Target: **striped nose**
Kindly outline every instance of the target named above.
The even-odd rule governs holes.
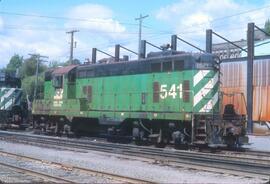
[[[217,105],[218,101],[218,73],[210,70],[200,70],[195,74],[193,79],[194,93],[194,99],[193,103],[194,111],[197,112],[209,112],[213,111],[214,106]]]

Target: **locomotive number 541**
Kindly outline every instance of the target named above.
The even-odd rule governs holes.
[[[160,86],[160,98],[163,99],[170,98],[170,97],[174,99],[179,95],[179,98],[182,99],[183,93],[182,88],[182,84],[179,84],[177,87],[176,84],[171,84],[173,85],[169,86],[167,84],[163,84],[161,85]]]

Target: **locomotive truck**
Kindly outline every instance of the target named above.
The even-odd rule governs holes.
[[[32,111],[35,127],[41,131],[53,134],[86,134],[91,135],[106,134],[110,140],[117,138],[132,138],[136,144],[152,143],[161,148],[167,144],[173,144],[178,147],[191,145],[226,146],[238,146],[248,141],[245,132],[245,117],[235,113],[233,104],[228,104],[221,110],[221,102],[222,94],[220,90],[219,73],[219,59],[213,55],[206,53],[191,53],[168,50],[160,52],[149,53],[146,58],[139,60],[77,65],[72,65],[51,70],[45,73],[44,98],[34,101]]]

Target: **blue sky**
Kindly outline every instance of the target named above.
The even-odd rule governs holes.
[[[252,1],[242,0],[138,0],[134,1],[128,0],[51,0],[2,0],[0,3],[0,55],[1,59],[0,64],[0,68],[5,66],[13,54],[17,53],[27,58],[29,53],[38,53],[49,56],[49,60],[66,61],[69,56],[69,36],[65,32],[75,28],[81,31],[75,34],[77,46],[74,50],[74,56],[84,62],[86,58],[91,58],[91,48],[96,47],[110,53],[114,53],[114,45],[119,43],[135,51],[137,50],[138,38],[137,39],[138,25],[134,18],[139,16],[140,13],[150,15],[144,21],[143,34],[143,38],[155,44],[160,45],[170,42],[170,34],[177,34],[182,38],[187,40],[204,49],[205,37],[205,30],[211,28],[229,39],[234,40],[245,38],[246,27],[248,22],[254,22],[259,26],[263,26],[265,21],[270,15],[270,3],[267,1],[250,0]],[[194,49],[180,43],[178,50],[194,51]],[[132,59],[137,57],[124,51],[120,54],[128,54]],[[57,18],[40,18],[39,15],[48,16]],[[106,57],[99,53],[98,58]],[[220,40],[214,38],[214,42],[220,42]],[[155,50],[150,47],[148,51]],[[68,19],[62,19],[58,17],[64,17]],[[27,16],[29,15],[37,15],[39,16]],[[84,19],[80,22],[78,19]]]

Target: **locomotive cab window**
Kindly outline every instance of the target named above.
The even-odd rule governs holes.
[[[212,69],[214,66],[214,62],[213,58],[207,57],[202,57],[196,60],[196,69]]]
[[[51,71],[47,71],[46,73],[45,71],[45,79],[43,80],[47,81],[50,81],[52,78],[52,72]]]
[[[1,82],[5,81],[5,74],[4,73],[0,73],[0,81],[3,81]]]
[[[71,71],[68,75],[68,81],[71,82],[75,82],[76,77],[76,73],[72,71],[72,73]]]
[[[56,88],[62,88],[63,86],[63,76],[61,75],[59,76],[54,76],[53,81],[53,86]]]

